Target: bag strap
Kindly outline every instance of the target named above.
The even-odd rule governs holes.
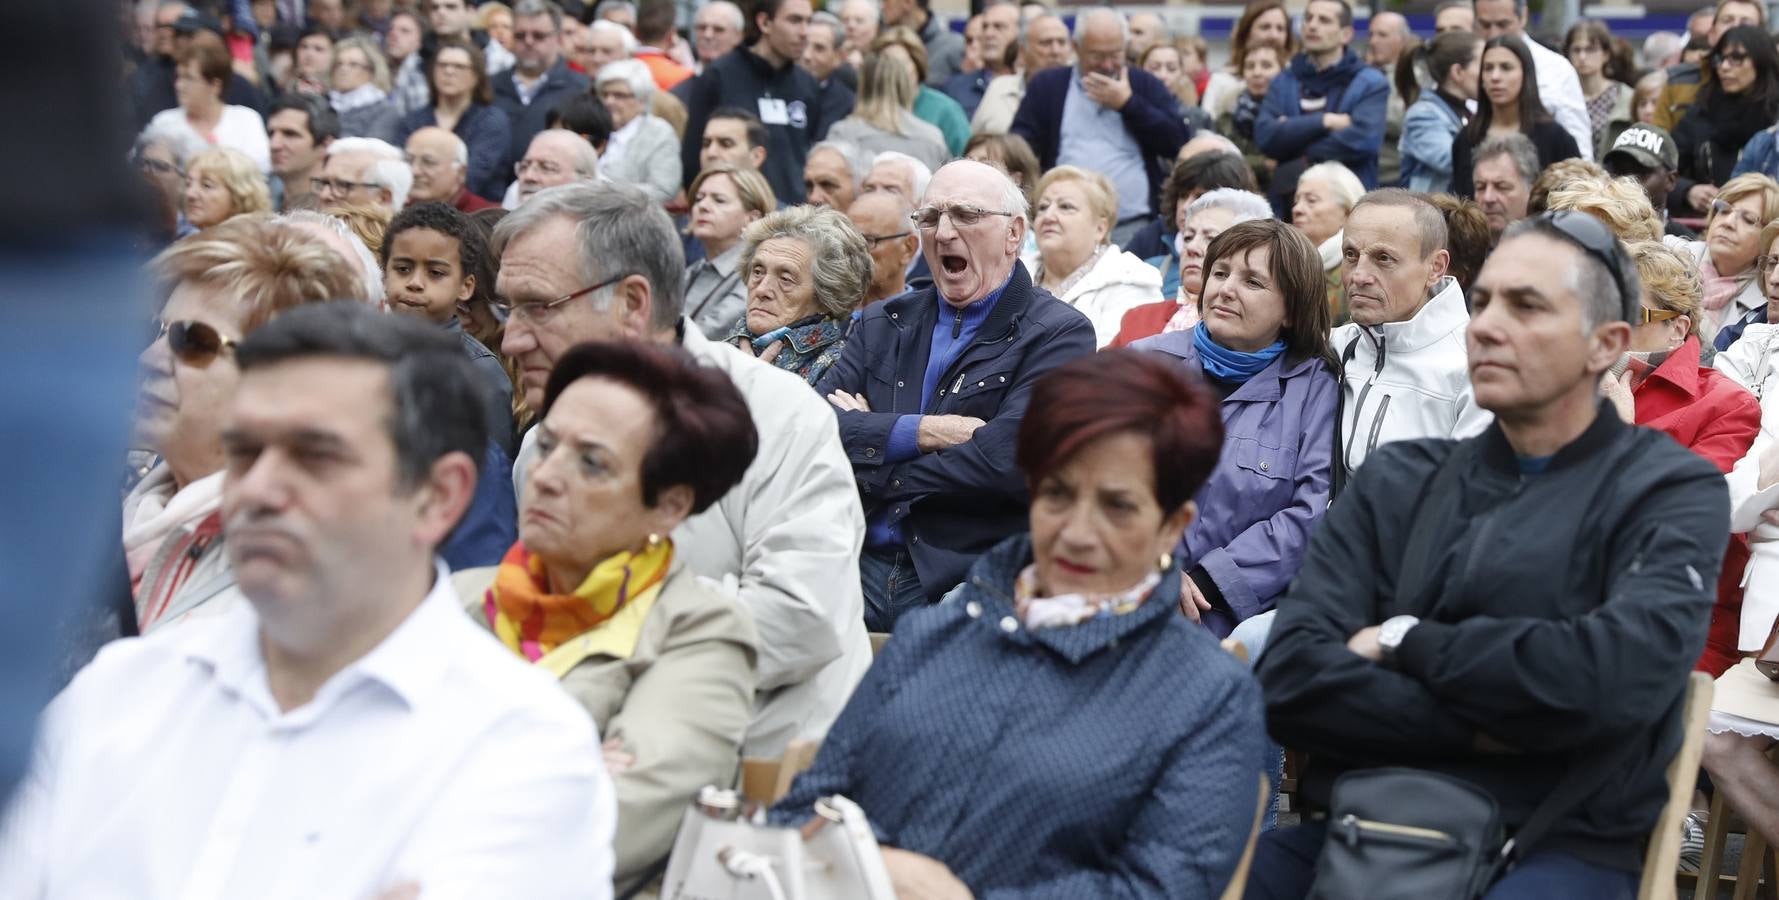
[[[1638,749],[1635,741],[1620,740],[1590,748],[1601,750],[1603,755],[1595,756],[1588,752],[1578,753],[1564,776],[1521,826],[1503,845],[1492,868],[1488,883],[1492,883],[1507,871],[1528,849],[1537,845],[1558,820],[1576,809],[1611,779],[1619,774],[1620,767]]]
[[[1333,453],[1333,463],[1331,476],[1330,505],[1345,488],[1348,477],[1342,434],[1347,388],[1345,376],[1346,367],[1355,357],[1357,344],[1363,337],[1362,333],[1355,336],[1344,349],[1339,358],[1340,365],[1334,374],[1338,380],[1339,388],[1334,418]]]

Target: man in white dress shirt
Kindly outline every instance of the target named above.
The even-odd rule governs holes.
[[[470,502],[486,437],[473,376],[455,338],[407,317],[383,315],[360,303],[329,303],[289,311],[233,349],[243,374],[224,434],[226,473],[222,504],[229,554],[246,604],[160,636],[111,644],[52,705],[45,719],[35,765],[0,835],[0,895],[9,898],[285,898],[610,897],[615,803],[592,722],[546,673],[524,665],[465,617],[435,554]]]
[[[1475,31],[1486,39],[1505,35],[1518,37],[1526,44],[1534,60],[1537,87],[1544,106],[1561,126],[1574,137],[1583,159],[1593,160],[1594,156],[1592,129],[1578,77],[1573,67],[1563,55],[1544,46],[1525,32],[1529,14],[1525,0],[1473,0]]]

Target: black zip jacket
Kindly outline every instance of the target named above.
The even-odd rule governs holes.
[[[687,105],[688,122],[681,145],[683,177],[687,187],[702,168],[699,162],[704,127],[713,112],[724,107],[736,107],[760,116],[762,98],[784,103],[784,123],[767,122],[767,158],[761,169],[781,204],[794,205],[804,202],[803,172],[809,148],[822,139],[833,122],[824,121],[823,93],[813,76],[793,63],[776,69],[747,46],[740,46],[709,64],[701,75],[681,83],[674,91]]]
[[[1641,868],[1642,846],[1666,799],[1665,767],[1681,742],[1679,715],[1687,678],[1703,647],[1728,528],[1728,491],[1718,470],[1657,431],[1626,425],[1603,403],[1593,425],[1556,455],[1542,474],[1523,475],[1498,423],[1469,441],[1423,440],[1386,444],[1367,461],[1311,540],[1303,566],[1287,594],[1258,668],[1273,738],[1310,756],[1301,785],[1309,808],[1325,808],[1333,780],[1347,770],[1384,766],[1415,766],[1465,780],[1493,794],[1510,829],[1521,823],[1573,766],[1592,767],[1615,755],[1617,770],[1594,796],[1559,820],[1539,846],[1628,871]],[[1351,634],[1401,613],[1422,618],[1402,642],[1394,667],[1371,663],[1345,647]],[[1401,580],[1412,529],[1432,529],[1424,576]],[[1448,491],[1431,490],[1435,472],[1456,451],[1460,470]]]

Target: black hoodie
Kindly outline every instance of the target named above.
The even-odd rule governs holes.
[[[795,205],[804,201],[803,170],[809,148],[824,137],[831,122],[824,121],[820,88],[813,76],[791,62],[777,69],[745,45],[710,63],[702,74],[686,81],[675,91],[687,105],[688,120],[682,145],[683,180],[687,187],[702,169],[699,160],[704,127],[714,110],[734,106],[759,116],[768,131],[767,158],[761,169],[781,204]],[[764,115],[768,106],[775,112],[782,101],[783,117]]]

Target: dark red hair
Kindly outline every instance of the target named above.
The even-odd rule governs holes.
[[[1032,488],[1090,444],[1103,437],[1128,432],[1151,437],[1155,500],[1169,514],[1191,499],[1210,476],[1218,460],[1224,434],[1217,400],[1206,388],[1190,380],[1176,363],[1149,352],[1121,348],[1083,356],[1057,368],[1037,380],[1018,435],[1017,461]]]
[[[574,346],[557,362],[548,379],[541,415],[546,415],[565,389],[584,378],[606,378],[640,393],[656,415],[655,438],[641,462],[641,487],[644,506],[655,507],[660,491],[681,484],[691,487],[694,495],[692,514],[704,511],[738,483],[757,453],[758,436],[745,400],[728,376],[720,370],[700,364],[681,348],[636,342],[592,342]]]

